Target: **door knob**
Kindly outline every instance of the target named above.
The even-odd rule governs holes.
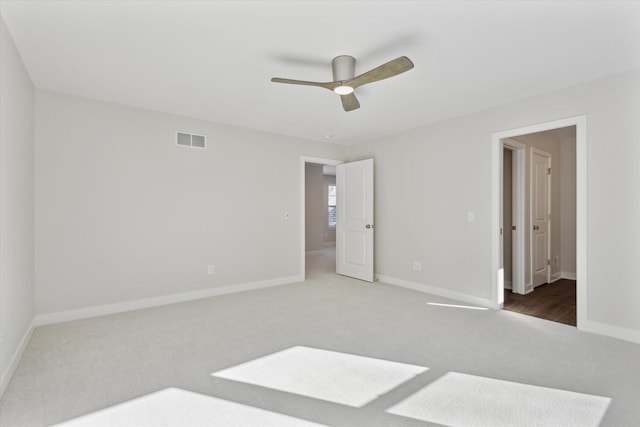
[[[369,229],[373,228],[373,225],[371,224],[366,224],[365,228]]]
[[[535,225],[533,227],[534,230],[539,230],[539,226]]]

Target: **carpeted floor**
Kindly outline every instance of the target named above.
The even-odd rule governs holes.
[[[14,377],[0,404],[0,426],[47,426],[60,423],[65,426],[135,425],[234,426],[503,426],[635,426],[640,418],[640,345],[582,332],[576,328],[506,311],[480,310],[445,305],[465,304],[380,283],[372,284],[334,275],[331,248],[326,253],[308,256],[307,281],[301,283],[37,328]]]

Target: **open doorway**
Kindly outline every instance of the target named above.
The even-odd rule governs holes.
[[[305,162],[305,270],[306,278],[321,274],[336,272],[336,195],[336,165]]]
[[[301,211],[303,215],[301,223],[301,271],[305,279],[322,274],[335,274],[336,270],[336,230],[335,199],[331,204],[330,195],[335,197],[336,183],[336,166],[343,162],[338,160],[303,156],[301,160]]]
[[[560,178],[559,182],[563,187],[572,182],[574,194],[568,198],[566,186],[556,191],[556,197],[551,196],[551,206],[561,207],[561,212],[558,217],[551,213],[550,219],[551,223],[550,230],[553,241],[553,234],[562,241],[558,249],[551,248],[549,252],[550,280],[551,285],[560,283],[565,280],[575,281],[576,327],[583,330],[587,322],[586,313],[588,298],[587,255],[587,178],[587,116],[581,115],[498,132],[492,134],[492,224],[491,263],[494,274],[492,280],[492,299],[497,308],[504,308],[505,301],[502,228],[503,200],[502,191],[504,142],[515,138],[522,140],[523,136],[551,131],[557,132],[572,132],[573,144],[564,142],[568,135],[561,135],[560,152],[555,158],[552,169],[553,179],[553,168],[564,171],[565,176],[571,177],[572,181]],[[518,244],[524,254],[525,286],[533,283],[531,276],[532,267],[530,255],[531,247],[531,220],[530,201],[525,197],[525,213],[523,224],[524,237]],[[527,170],[531,168],[530,150],[525,149]],[[562,224],[568,216],[572,217],[573,225],[567,226]],[[561,244],[573,241],[573,247]],[[522,296],[536,295],[535,290]],[[524,186],[530,190],[530,181]],[[567,165],[566,161],[572,161],[574,165]],[[560,231],[554,228],[560,225]],[[524,175],[528,180],[528,172]],[[543,289],[542,285],[538,291]]]
[[[302,215],[301,226],[301,275],[307,277],[307,254],[311,255],[325,247],[330,247],[325,252],[331,252],[333,247],[335,267],[332,272],[368,282],[375,282],[374,265],[374,217],[373,200],[374,188],[373,159],[366,159],[345,163],[334,160],[314,158],[301,156],[301,210]],[[316,175],[315,180],[322,183],[320,191],[310,189],[307,197],[307,175]],[[318,227],[311,224],[316,221],[307,216],[307,209],[310,215],[318,215]],[[336,166],[335,178],[330,173],[326,165]],[[311,239],[321,243],[317,243],[306,244]],[[335,197],[331,194],[331,187],[334,187]],[[317,173],[311,172],[317,168]]]
[[[504,309],[575,326],[577,325],[576,278],[576,125],[513,136],[501,141],[502,154],[501,221],[503,233],[501,245],[502,263],[504,278]],[[517,285],[514,276],[524,272],[524,286]],[[524,265],[513,261],[524,255]],[[524,216],[518,214],[521,209],[525,212]],[[524,179],[524,185],[520,184],[519,179]],[[527,159],[523,163],[521,156]]]

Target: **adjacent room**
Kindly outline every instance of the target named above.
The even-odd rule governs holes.
[[[3,426],[577,426],[634,426],[640,418],[640,126],[640,1],[74,1],[0,0],[0,421]]]

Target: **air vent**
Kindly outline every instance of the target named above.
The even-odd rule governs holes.
[[[206,136],[194,134],[183,132],[178,131],[176,134],[176,143],[178,146],[195,148],[206,149]]]

